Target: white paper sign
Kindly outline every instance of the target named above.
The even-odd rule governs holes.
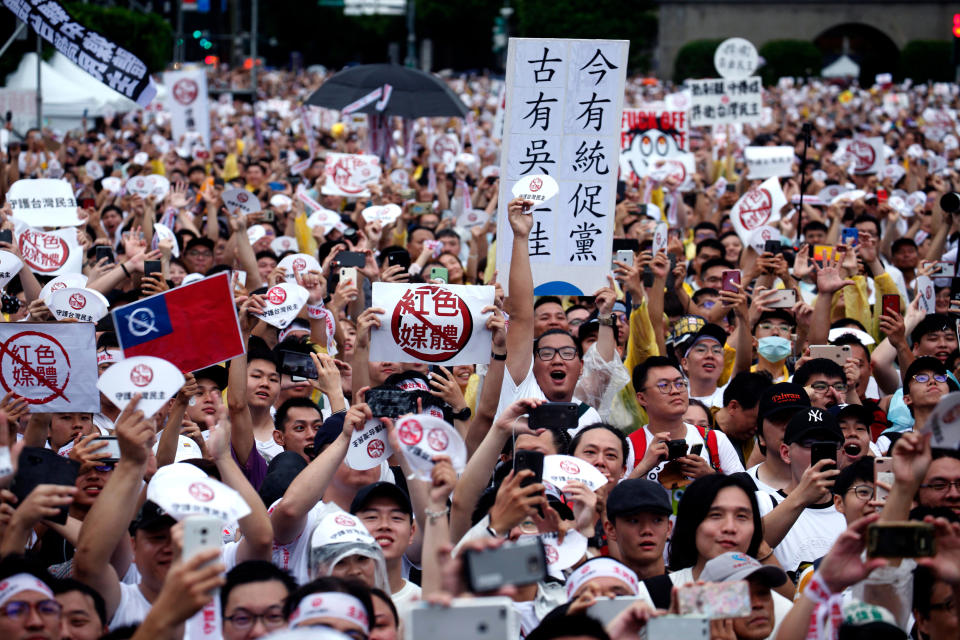
[[[648,177],[656,183],[664,183],[670,180],[675,181],[677,191],[685,192],[696,188],[692,177],[695,173],[695,157],[693,153],[679,153],[669,157],[655,160],[649,170]]]
[[[211,144],[210,131],[210,107],[208,97],[206,70],[203,66],[199,68],[164,72],[163,77],[163,84],[169,91],[163,107],[170,115],[173,142],[178,145],[187,137],[200,137],[208,150]]]
[[[82,223],[77,214],[77,202],[70,184],[66,180],[52,179],[23,179],[15,182],[10,188],[6,196],[13,212],[12,217],[29,225],[39,227],[53,227],[76,226]]]
[[[158,202],[165,198],[169,191],[170,187],[170,182],[166,177],[158,174],[154,174],[149,177],[152,183],[152,187],[150,195],[153,195]]]
[[[13,253],[6,251],[0,251],[0,288],[5,287],[9,282],[20,270],[23,266],[23,262]]]
[[[153,225],[158,244],[160,240],[166,240],[170,242],[172,246],[171,252],[173,256],[178,258],[180,254],[179,244],[176,236],[172,230],[164,224],[158,222]]]
[[[666,222],[661,222],[657,224],[654,232],[652,244],[652,252],[654,256],[661,250],[665,250],[667,246],[669,226]]]
[[[119,193],[122,187],[122,182],[120,178],[115,176],[111,176],[102,179],[101,184],[104,189],[110,193]]]
[[[543,544],[549,570],[553,572],[561,571],[572,566],[582,559],[587,550],[588,542],[587,538],[574,529],[569,529],[565,535],[562,543],[558,542],[559,535],[555,532],[542,533],[538,536]]]
[[[385,205],[367,207],[362,211],[362,215],[365,221],[369,223],[378,221],[385,225],[391,224],[399,218],[402,213],[402,209],[398,205],[390,203]]]
[[[852,140],[846,145],[845,152],[854,158],[855,162],[854,167],[855,174],[867,174],[879,172],[885,164],[885,160],[883,152],[883,138],[878,136],[869,138],[859,138]]]
[[[928,314],[936,313],[936,298],[933,280],[927,276],[919,276],[917,279],[917,292],[919,299],[919,308],[923,313]]]
[[[881,179],[890,179],[894,185],[905,175],[906,171],[903,166],[896,164],[890,164],[883,167],[880,172]]]
[[[271,250],[277,255],[281,255],[289,251],[296,251],[298,247],[297,239],[289,236],[277,236],[271,243]]]
[[[96,413],[100,411],[99,393],[96,387],[97,375],[95,330],[91,323],[0,323],[0,384],[4,393],[10,392],[27,399],[30,412],[71,412]]]
[[[741,80],[751,76],[759,64],[759,57],[756,47],[748,40],[738,37],[733,37],[724,41],[717,47],[714,57],[714,64],[717,71],[723,78],[734,80]]]
[[[378,157],[370,155],[328,153],[326,157],[325,170],[326,179],[320,193],[327,195],[334,195],[357,198],[370,196],[367,185],[378,180],[381,174]]]
[[[85,286],[88,280],[87,276],[80,273],[69,273],[58,276],[47,282],[41,290],[38,298],[45,301],[52,292],[69,287],[81,288]]]
[[[745,161],[749,171],[748,179],[765,179],[771,177],[789,177],[793,175],[793,165],[795,161],[795,155],[794,148],[790,146],[752,146],[744,149]]]
[[[765,243],[769,240],[780,240],[781,236],[779,230],[774,227],[768,225],[764,225],[751,232],[749,240],[749,246],[753,248],[759,255],[764,252]]]
[[[85,171],[87,176],[93,180],[98,180],[104,177],[103,166],[94,160],[89,160],[84,166]]]
[[[375,282],[372,286],[372,306],[384,309],[386,314],[381,317],[381,326],[371,331],[370,360],[393,362],[426,362],[432,364],[455,365],[489,363],[492,336],[485,326],[486,318],[480,311],[485,307],[493,304],[494,286],[479,286],[389,283]]]
[[[317,260],[309,254],[297,253],[286,256],[279,262],[277,266],[285,270],[285,278],[286,282],[296,284],[296,274],[313,271],[321,271],[321,266]]]
[[[681,93],[671,95],[671,101],[646,103],[635,109],[624,108],[622,117],[620,166],[623,176],[630,181],[647,175],[656,160],[668,158],[687,151],[688,147],[688,119],[687,115],[688,99]],[[687,102],[678,104],[679,99]]]
[[[627,40],[583,40],[552,38],[511,38],[508,43],[506,71],[504,132],[502,138],[497,236],[499,246],[510,247],[513,237],[506,210],[516,182],[533,175],[551,175],[559,184],[559,193],[549,206],[536,212],[528,244],[536,295],[587,295],[606,285],[611,259],[625,81],[629,44]],[[497,268],[502,273],[509,273],[510,251],[498,251]]]
[[[581,459],[566,455],[546,455],[543,461],[543,480],[549,482],[562,491],[566,485],[572,481],[579,481],[586,485],[590,490],[595,491],[608,483],[606,476],[595,467]]]
[[[59,275],[69,273],[80,273],[82,269],[83,251],[77,239],[77,231],[74,227],[45,232],[18,224],[15,232],[19,251],[24,262],[34,273],[42,275]]]
[[[482,225],[487,223],[489,219],[489,216],[485,210],[477,209],[472,209],[461,214],[457,219],[457,226],[460,227],[467,228]]]
[[[266,228],[262,225],[257,224],[248,227],[246,232],[247,234],[249,243],[253,245],[266,236]]]
[[[424,414],[403,417],[396,424],[397,436],[403,454],[418,478],[422,480],[430,480],[431,471],[434,465],[433,458],[440,455],[449,456],[454,470],[459,474],[466,464],[467,452],[465,443],[454,427],[440,418]]]
[[[749,242],[751,233],[760,227],[780,220],[780,210],[787,202],[777,177],[771,177],[758,186],[747,191],[736,203],[731,210],[730,219],[741,240],[745,244]]]
[[[337,213],[327,209],[320,209],[313,212],[307,219],[307,226],[312,229],[319,226],[323,228],[325,234],[343,222],[341,216]]]
[[[932,433],[930,445],[935,448],[954,449],[960,448],[960,392],[951,392],[941,397],[938,403],[924,425],[920,432],[921,434]]]
[[[459,138],[454,134],[450,133],[436,136],[430,141],[430,164],[441,162],[449,166],[448,172],[454,170],[453,162],[457,155],[459,155],[461,148]]]
[[[740,80],[713,79],[699,80],[687,80],[687,87],[690,91],[692,105],[690,109],[690,125],[694,127],[723,125],[741,123],[758,123],[762,117],[762,82],[760,77],[753,76]]]
[[[97,322],[107,314],[109,305],[108,301],[100,292],[90,289],[68,287],[52,292],[44,302],[58,321],[71,320],[82,322]]]
[[[366,422],[361,432],[354,431],[346,456],[346,463],[350,468],[361,471],[379,466],[391,456],[394,452],[388,441],[386,426],[381,420],[374,418]]]
[[[536,204],[525,212],[532,213],[535,209],[544,208],[551,199],[556,196],[559,190],[559,184],[550,176],[545,174],[528,176],[515,183],[512,188],[512,193],[515,198],[520,198],[531,201]]]
[[[145,175],[139,175],[131,178],[125,183],[125,190],[129,193],[145,198],[151,194],[153,187],[153,182]]]
[[[223,197],[224,205],[232,215],[238,211],[246,215],[261,211],[261,204],[259,199],[252,193],[242,188],[233,188],[224,191],[222,197]]]
[[[309,298],[309,292],[301,286],[290,282],[284,282],[270,288],[264,295],[264,310],[262,314],[257,314],[264,322],[282,329],[288,326],[299,313]]]
[[[250,507],[238,492],[225,484],[209,477],[201,478],[181,473],[168,472],[162,475],[157,473],[147,486],[147,499],[153,501],[177,521],[193,515],[203,515],[215,517],[226,523],[237,522],[251,512]]]
[[[134,356],[115,363],[102,374],[97,383],[98,389],[122,412],[136,394],[142,395],[136,409],[143,411],[146,418],[150,418],[168,402],[185,383],[185,378],[176,366],[169,362],[160,358],[149,356]]]
[[[829,185],[816,194],[818,199],[825,203],[830,203],[840,195],[849,191],[851,191],[851,189],[842,185],[836,184],[838,185]]]
[[[276,194],[270,197],[270,204],[278,210],[282,212],[288,211],[292,206],[292,199],[288,196],[284,194]]]

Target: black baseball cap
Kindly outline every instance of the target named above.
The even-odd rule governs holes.
[[[828,441],[843,442],[844,437],[835,417],[831,413],[817,407],[808,407],[807,409],[799,411],[786,425],[783,442],[787,444],[792,444],[805,439],[813,439],[821,441]]]
[[[709,338],[715,340],[722,346],[726,344],[728,335],[724,329],[717,324],[709,323],[705,323],[692,337],[692,339],[686,339],[678,341],[677,352],[682,351],[684,355],[699,341],[705,338]]]
[[[809,397],[801,385],[790,382],[783,382],[771,386],[763,391],[759,402],[758,417],[758,424],[761,424],[763,420],[772,418],[777,415],[795,412],[811,406]]]
[[[355,514],[362,509],[372,500],[376,498],[387,498],[395,502],[403,512],[412,516],[413,512],[411,501],[407,493],[402,489],[393,483],[385,481],[380,481],[362,487],[356,494],[352,502],[349,510],[351,514]]]
[[[672,505],[662,485],[647,479],[637,478],[621,481],[609,494],[606,507],[608,518],[612,520],[617,517],[631,515],[641,512],[653,512],[668,515],[673,513]]]
[[[949,315],[934,313],[925,316],[910,333],[910,341],[911,345],[915,344],[920,341],[922,337],[930,333],[941,331],[955,331],[956,325],[955,321]]]
[[[175,519],[171,516],[153,501],[147,500],[144,503],[136,517],[130,524],[129,529],[131,535],[138,530],[144,530],[153,531],[171,527],[176,523]]]
[[[211,380],[216,384],[218,389],[222,391],[226,389],[228,382],[228,372],[227,368],[218,365],[214,365],[192,372],[196,380],[207,379]]]
[[[796,319],[793,313],[783,308],[776,308],[762,312],[752,327],[753,331],[762,322],[770,320],[781,320],[789,324],[793,327],[796,327]]]
[[[339,436],[343,429],[345,417],[345,413],[336,413],[327,418],[315,434],[313,449],[315,454],[319,455],[323,447],[333,442]]]
[[[204,247],[210,250],[211,252],[214,251],[215,245],[214,241],[206,237],[194,237],[189,240],[184,248],[184,253],[185,253],[198,246]]]
[[[949,372],[946,367],[938,358],[931,356],[922,356],[914,359],[908,367],[904,378],[906,387],[909,383],[913,376],[924,371],[930,371],[936,374],[945,375]]]
[[[845,404],[843,405],[837,405],[830,407],[829,412],[836,418],[837,422],[846,418],[853,418],[868,427],[874,423],[875,419],[873,411],[861,404]]]

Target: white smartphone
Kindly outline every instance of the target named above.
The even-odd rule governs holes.
[[[634,259],[634,253],[630,249],[626,250],[618,250],[616,253],[616,260],[627,264],[633,267]]]
[[[874,499],[878,501],[885,502],[889,494],[889,490],[880,487],[879,483],[883,483],[889,487],[892,487],[895,481],[895,477],[893,471],[893,462],[891,457],[878,457],[874,459],[874,472],[875,488]]]
[[[106,446],[95,451],[95,453],[105,453],[109,454],[109,458],[103,459],[104,462],[115,462],[120,460],[120,448],[116,436],[99,436],[93,440],[93,443],[100,442],[106,442]]]
[[[605,626],[611,622],[624,610],[640,599],[635,596],[622,596],[624,597],[606,598],[597,598],[594,604],[589,607],[586,612],[588,616],[599,621]]]
[[[357,277],[358,271],[356,267],[340,267],[340,282],[348,282],[354,286],[358,286],[358,281]]]
[[[222,545],[222,521],[212,516],[196,515],[186,517],[183,522],[183,539],[181,553],[181,560],[186,561],[201,552],[210,549],[220,549]]]
[[[667,615],[651,618],[640,631],[639,636],[640,640],[676,640],[681,638],[685,640],[710,640],[710,620],[703,617],[698,617]]]
[[[511,600],[502,596],[494,597],[468,598],[455,598],[449,607],[433,605],[422,601],[413,603],[409,611],[408,624],[405,624],[405,640],[422,640],[434,638],[455,638],[459,640],[501,640],[509,637],[519,629],[519,621]]]
[[[811,357],[817,359],[821,358],[832,360],[841,366],[845,365],[847,359],[852,357],[852,349],[850,345],[811,345],[810,348]]]
[[[795,289],[783,289],[776,291],[775,295],[772,295],[766,305],[770,308],[791,308],[796,305],[797,299]]]

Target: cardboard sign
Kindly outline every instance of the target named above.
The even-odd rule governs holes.
[[[595,491],[607,484],[607,478],[595,467],[581,459],[566,455],[548,455],[544,457],[543,470],[543,480],[549,482],[562,491],[566,485],[572,481],[579,481],[586,485],[590,490]]]
[[[449,456],[454,470],[459,474],[465,466],[467,457],[466,446],[462,438],[453,426],[441,419],[431,415],[422,414],[403,417],[396,423],[397,437],[400,444],[402,453],[419,479],[429,481],[434,464],[433,457],[440,455]]]
[[[933,280],[927,276],[918,276],[917,281],[917,295],[919,299],[918,305],[920,310],[925,314],[931,314],[936,313],[936,298],[934,284]]]
[[[559,190],[559,185],[551,176],[545,174],[527,176],[514,184],[511,191],[515,198],[520,198],[537,203],[525,212],[528,214],[539,208],[543,208],[552,198],[556,196]]]
[[[96,387],[97,375],[95,330],[91,323],[0,323],[0,383],[4,393],[11,392],[26,399],[31,412],[72,412],[97,413],[100,409],[99,394]]]
[[[320,272],[322,267],[317,260],[312,255],[299,253],[286,256],[278,263],[278,267],[285,269],[285,278],[286,282],[296,284],[296,274],[313,271]]]
[[[777,177],[771,177],[760,185],[749,190],[738,200],[731,210],[730,219],[743,244],[748,244],[752,232],[762,226],[771,224],[780,220],[780,210],[787,202]]]
[[[270,288],[264,295],[264,310],[262,314],[255,314],[264,322],[282,329],[289,325],[307,302],[309,298],[309,292],[301,286],[290,282],[284,282]]]
[[[14,254],[10,252],[0,250],[0,288],[5,287],[13,277],[17,275],[20,270],[23,266],[23,262]]]
[[[375,282],[372,286],[372,306],[382,308],[386,311],[381,327],[372,331],[370,350],[371,360],[393,362],[425,362],[433,364],[455,365],[489,363],[492,336],[485,326],[486,318],[480,310],[493,303],[494,286],[478,286],[389,283]]]
[[[747,177],[751,180],[758,179],[765,179],[771,177],[791,177],[793,173],[793,165],[795,161],[795,153],[792,146],[752,146],[744,149],[744,157],[749,173]]]
[[[385,225],[389,225],[396,221],[402,214],[402,209],[398,205],[390,203],[385,205],[367,207],[362,211],[362,215],[367,224],[378,221]]]
[[[845,148],[845,153],[854,158],[854,173],[859,174],[868,174],[880,172],[885,163],[883,148],[883,138],[878,136],[869,138],[857,138],[848,142]]]
[[[25,264],[35,273],[41,275],[59,275],[69,273],[80,273],[82,269],[83,251],[77,239],[77,232],[75,228],[68,228],[44,232],[18,223],[15,232],[19,252]]]
[[[620,165],[622,174],[630,181],[635,181],[639,178],[648,175],[657,160],[671,158],[687,151],[689,127],[686,108],[670,108],[663,102],[645,103],[638,109],[624,109],[622,119]]]
[[[74,227],[82,223],[77,214],[78,205],[70,184],[66,180],[52,179],[23,179],[15,182],[7,193],[7,201],[11,206],[13,219],[35,227]]]
[[[762,80],[755,75],[741,80],[712,79],[702,80],[687,80],[687,86],[690,90],[692,104],[690,110],[690,125],[696,127],[744,123],[749,124],[758,123],[762,117]]]
[[[346,463],[350,468],[361,471],[379,466],[391,456],[394,452],[387,438],[387,427],[381,420],[374,418],[366,421],[362,431],[355,431],[351,440],[346,457]]]
[[[477,209],[472,209],[461,214],[457,219],[456,226],[466,228],[483,225],[489,221],[489,216],[485,210]]]
[[[87,276],[79,273],[68,273],[57,277],[47,282],[41,290],[39,296],[39,300],[46,300],[52,292],[69,287],[81,288],[85,286],[88,280]]]
[[[352,154],[328,153],[326,157],[325,170],[326,180],[320,192],[324,195],[333,195],[357,198],[371,196],[366,186],[377,181],[381,174],[378,156]]]
[[[252,193],[242,188],[233,188],[224,191],[222,195],[224,205],[231,214],[238,212],[248,215],[261,211],[261,204],[259,199]]]
[[[45,303],[58,321],[71,320],[96,323],[108,313],[109,302],[100,292],[91,289],[67,287],[53,292],[45,299]]]
[[[115,363],[102,374],[97,383],[98,389],[117,407],[122,411],[132,399],[134,395],[139,393],[141,397],[136,409],[143,411],[146,418],[150,418],[171,399],[185,383],[185,378],[176,366],[166,360],[150,356],[135,356]]]
[[[506,211],[515,183],[530,176],[548,174],[556,180],[560,191],[554,200],[536,213],[528,240],[535,295],[589,295],[605,285],[611,262],[625,79],[629,49],[629,41],[549,38],[510,38],[508,43],[504,97],[504,123],[500,161],[500,184],[497,230],[498,246],[509,247],[514,239]],[[502,273],[509,273],[510,251],[498,251],[496,268]]]
[[[930,445],[935,448],[956,449],[960,448],[960,392],[951,392],[941,397],[938,403],[920,431],[921,434],[932,433]]]
[[[178,468],[161,474],[158,472],[147,486],[147,499],[153,501],[177,521],[193,515],[203,515],[215,517],[225,523],[236,522],[250,513],[251,509],[239,493],[227,485],[209,477],[200,478],[188,473],[180,473]],[[167,467],[194,466],[187,463],[178,463]]]
[[[717,71],[723,78],[731,80],[742,80],[752,75],[759,65],[759,57],[756,47],[748,40],[735,36],[724,41],[717,47],[714,57],[714,64]]]

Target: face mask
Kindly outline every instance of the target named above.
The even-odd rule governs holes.
[[[785,338],[777,336],[762,337],[758,341],[758,354],[767,361],[773,363],[782,361],[791,354],[792,350],[791,342]]]

